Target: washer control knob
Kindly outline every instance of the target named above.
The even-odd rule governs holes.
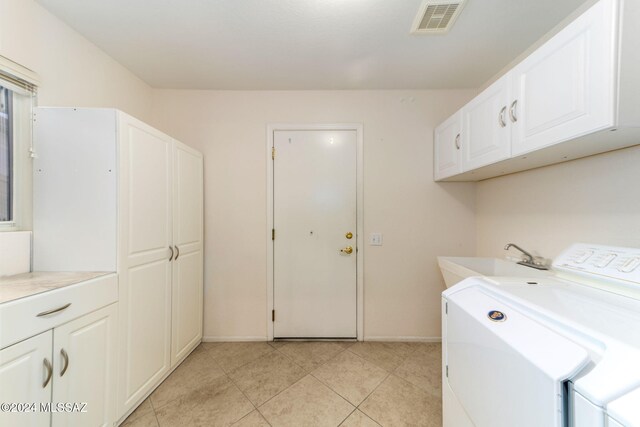
[[[575,257],[574,262],[578,264],[581,264],[588,260],[593,254],[594,252],[590,250],[586,250],[588,251],[581,252]]]
[[[636,257],[628,260],[624,265],[619,268],[619,272],[620,271],[624,273],[629,273],[633,271],[639,266],[640,266],[640,257]]]
[[[616,254],[610,253],[605,255],[604,255],[600,261],[595,264],[595,267],[599,268],[603,268],[610,264],[617,256]]]

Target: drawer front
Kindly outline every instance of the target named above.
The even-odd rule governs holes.
[[[110,274],[90,280],[10,302],[0,305],[0,349],[55,327],[117,301],[118,297],[118,283],[116,274]],[[51,314],[37,315],[47,312]]]

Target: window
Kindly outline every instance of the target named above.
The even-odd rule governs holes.
[[[31,139],[32,110],[36,100],[36,92],[38,81],[37,75],[32,71],[0,55],[0,231],[29,230],[31,223],[32,137]]]
[[[14,189],[13,178],[13,114],[12,110],[13,98],[13,92],[7,88],[0,86],[0,222],[11,222],[14,220],[13,209],[13,193]]]

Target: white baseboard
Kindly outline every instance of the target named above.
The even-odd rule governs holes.
[[[408,336],[365,336],[363,341],[376,341],[399,342],[419,342],[434,343],[438,343],[442,341],[442,337],[430,337]]]
[[[267,342],[267,336],[222,336],[224,337],[216,336],[203,336],[202,341],[205,342]]]
[[[365,336],[364,341],[408,342],[421,342],[434,343],[442,341],[441,337],[430,337],[408,336]],[[268,341],[266,336],[222,336],[224,337],[216,336],[203,336],[202,342],[263,342]]]

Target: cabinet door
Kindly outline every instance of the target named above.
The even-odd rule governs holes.
[[[118,418],[142,399],[147,392],[157,384],[170,367],[171,319],[171,244],[172,229],[171,212],[172,208],[171,175],[172,142],[170,138],[147,125],[119,112],[120,161],[119,206],[119,265],[121,273],[119,277],[119,355]]]
[[[462,154],[462,171],[471,170],[509,158],[511,154],[511,144],[510,129],[507,116],[507,109],[509,98],[509,74],[497,81],[466,105],[463,109],[462,144],[461,150]]]
[[[438,180],[461,173],[461,154],[460,149],[461,145],[462,111],[460,110],[436,128],[434,132],[434,179]]]
[[[172,366],[187,354],[202,339],[203,289],[203,159],[200,153],[176,141],[174,145],[173,157],[174,173],[174,184],[173,237],[176,254],[173,264],[172,303],[172,347],[171,360]]]
[[[614,125],[614,108],[616,71],[615,54],[615,0],[601,0],[527,58],[513,70],[514,82],[514,99],[511,105],[511,118],[514,123],[512,152],[515,156]]]
[[[84,427],[111,426],[115,419],[115,375],[117,303],[86,315],[54,329],[54,379],[53,402],[69,402],[86,404],[83,412],[53,412],[52,417],[52,426],[73,426]]]
[[[38,405],[36,412],[24,413],[0,411],[0,425],[16,427],[37,427],[50,425],[50,413],[42,410],[39,404],[47,404],[51,402],[53,368],[51,363],[52,331],[48,331],[8,347],[0,351],[0,403],[14,403],[18,404],[33,403]]]

